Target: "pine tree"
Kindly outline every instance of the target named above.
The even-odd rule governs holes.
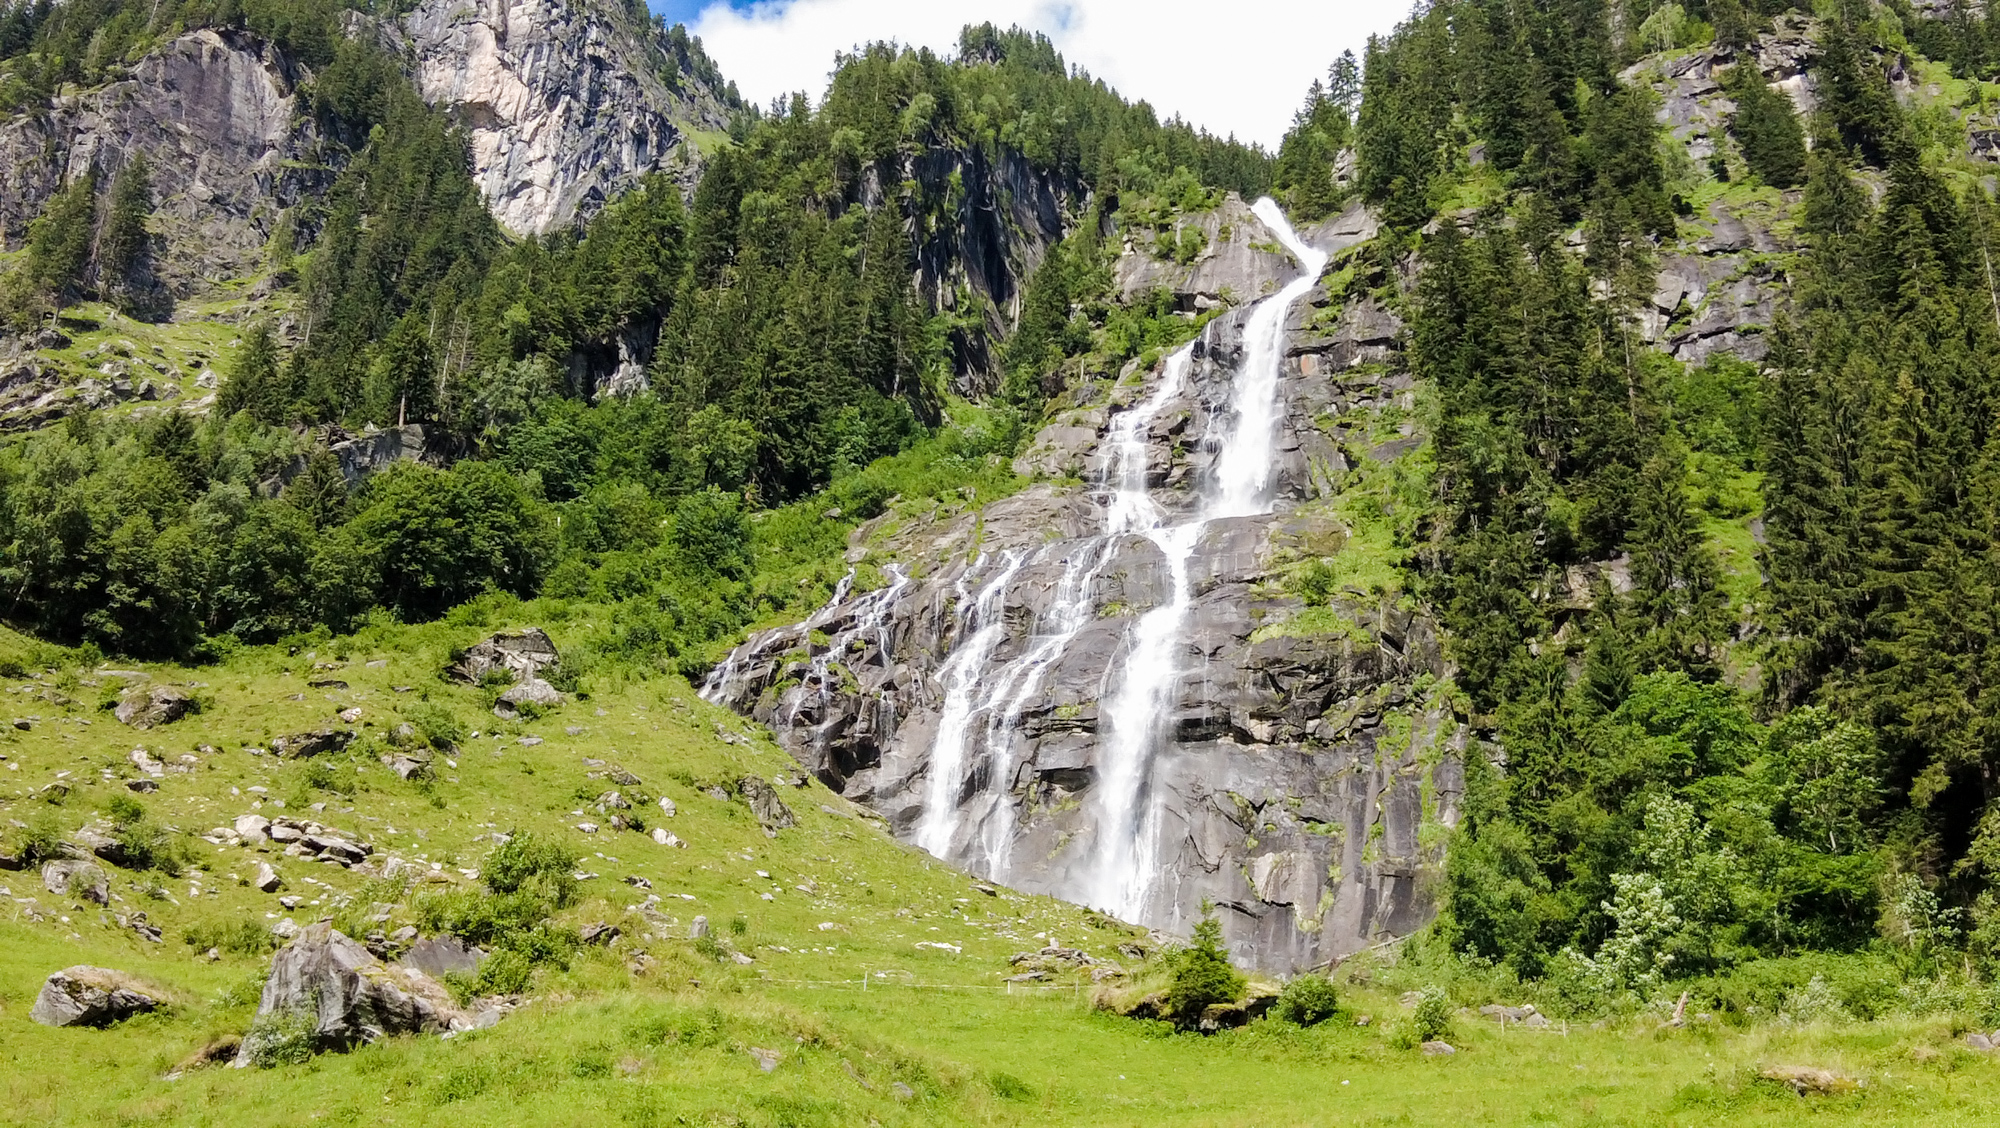
[[[1692,513],[1688,510],[1682,480],[1686,454],[1668,447],[1649,459],[1641,472],[1630,543],[1634,612],[1651,628],[1644,639],[1641,664],[1649,668],[1701,672],[1711,669],[1721,644],[1728,638],[1727,603],[1720,586],[1719,568]]]
[[[337,457],[325,446],[314,448],[301,472],[289,483],[282,495],[284,502],[306,517],[315,529],[326,530],[346,521],[349,511],[348,486]]]
[[[150,238],[146,222],[152,211],[152,191],[149,167],[143,154],[135,154],[127,166],[113,178],[102,232],[99,237],[97,255],[100,286],[106,297],[128,312],[132,312],[137,297],[147,287],[150,264]]]
[[[79,294],[89,261],[96,214],[97,171],[93,167],[68,182],[48,202],[42,214],[29,227],[25,268],[28,279],[52,300],[58,312]]]
[[[225,417],[246,411],[259,422],[277,426],[287,421],[291,399],[281,372],[276,344],[268,326],[260,324],[248,332],[218,393],[217,409]]]
[[[1805,180],[1806,154],[1803,131],[1793,110],[1789,98],[1768,88],[1754,58],[1748,56],[1731,68],[1723,84],[1736,104],[1728,125],[1731,133],[1738,140],[1749,168],[1766,184],[1778,188],[1791,188]]]

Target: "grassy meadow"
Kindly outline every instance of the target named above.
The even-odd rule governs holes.
[[[1950,1019],[1800,1026],[1700,1024],[1663,1030],[1656,1016],[1543,1033],[1496,1027],[1469,1008],[1488,1001],[1461,987],[1449,1058],[1413,1050],[1400,997],[1421,973],[1375,958],[1340,969],[1341,1013],[1311,1030],[1267,1021],[1210,1038],[1095,1012],[1087,973],[1010,986],[1010,955],[1056,943],[1134,970],[1120,946],[1147,942],[1142,932],[1072,905],[985,886],[892,840],[878,821],[801,775],[760,728],[700,701],[683,679],[600,669],[570,702],[536,719],[503,722],[489,711],[494,690],[450,684],[438,676],[453,651],[508,625],[543,624],[561,647],[604,627],[594,606],[488,599],[427,627],[374,626],[348,637],[241,650],[212,666],[108,669],[9,635],[0,720],[26,723],[0,729],[0,850],[50,828],[73,832],[129,792],[135,748],[168,765],[156,791],[136,796],[192,862],[177,873],[110,868],[112,903],[104,908],[45,890],[37,872],[0,872],[0,1122],[42,1125],[512,1124],[641,1125],[1055,1124],[1158,1125],[1992,1123],[2000,1064],[1963,1047]],[[185,1068],[206,1044],[249,1028],[269,955],[254,944],[206,955],[216,937],[330,917],[354,931],[415,923],[430,891],[470,885],[497,832],[554,836],[579,853],[583,895],[563,923],[616,923],[622,937],[538,972],[531,992],[497,1028],[445,1038],[403,1038],[278,1069]],[[78,962],[117,968],[165,989],[170,1007],[108,1030],[47,1030],[27,1017],[45,975]],[[253,810],[320,820],[434,875],[412,884],[199,837]],[[109,710],[126,685],[172,683],[196,695],[201,712],[150,732],[122,726]],[[430,781],[399,780],[378,759],[404,721],[456,736]],[[358,707],[360,738],[344,752],[296,762],[248,752]],[[773,781],[800,824],[768,838],[731,785],[747,774]],[[1758,1074],[1779,1065],[1823,1068],[1855,1083],[1843,1093],[1803,1096]],[[613,788],[629,794],[647,831],[612,831],[593,801]],[[268,895],[247,884],[260,860],[274,864],[287,887]],[[157,944],[119,921],[138,910],[163,933]],[[711,943],[686,939],[697,914],[709,918]],[[635,788],[591,776],[619,769],[640,778]],[[665,827],[686,847],[659,846],[649,828]]]

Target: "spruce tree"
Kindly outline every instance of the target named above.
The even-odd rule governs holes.
[[[95,224],[97,171],[93,167],[68,182],[49,200],[42,214],[29,227],[25,267],[27,277],[53,302],[58,312],[80,293],[89,259]]]
[[[1751,170],[1768,185],[1779,188],[1792,188],[1805,180],[1806,154],[1803,131],[1787,97],[1767,87],[1753,57],[1746,57],[1730,70],[1723,85],[1736,104],[1729,121],[1729,131],[1736,137]]]
[[[106,297],[128,313],[133,311],[137,297],[146,288],[151,244],[146,222],[152,212],[152,191],[149,167],[143,154],[135,154],[130,163],[113,178],[102,232],[99,237],[97,255],[100,286]]]

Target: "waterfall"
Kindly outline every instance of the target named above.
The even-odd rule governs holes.
[[[969,758],[967,737],[992,655],[1005,634],[1004,618],[999,614],[1009,587],[1021,568],[1027,553],[1011,552],[1004,555],[1002,569],[970,602],[961,594],[957,610],[962,619],[961,642],[938,674],[946,687],[945,703],[932,749],[923,814],[916,833],[917,845],[941,857],[948,856],[960,822],[959,796]]]
[[[1255,205],[1255,214],[1305,266],[1305,273],[1254,309],[1245,326],[1245,355],[1231,388],[1232,423],[1215,459],[1212,477],[1191,518],[1178,525],[1160,527],[1151,497],[1132,501],[1127,511],[1165,558],[1170,580],[1169,600],[1143,615],[1131,633],[1122,681],[1104,704],[1101,716],[1110,733],[1103,738],[1097,793],[1097,864],[1090,880],[1089,902],[1128,920],[1142,920],[1157,869],[1160,805],[1149,795],[1153,754],[1173,736],[1168,730],[1181,666],[1182,632],[1193,597],[1190,562],[1207,524],[1215,520],[1269,513],[1279,425],[1285,411],[1280,394],[1285,325],[1293,305],[1316,285],[1328,257],[1300,241],[1275,203],[1266,197]]]
[[[1115,413],[1093,461],[1101,524],[1089,535],[983,556],[945,583],[927,585],[936,604],[925,621],[942,623],[934,638],[904,639],[904,645],[946,652],[934,678],[943,702],[928,748],[909,748],[923,769],[911,781],[923,799],[912,833],[917,846],[999,880],[1024,879],[1131,920],[1154,920],[1168,890],[1157,890],[1166,795],[1156,792],[1155,758],[1176,739],[1172,727],[1180,681],[1187,672],[1188,626],[1197,593],[1197,551],[1213,521],[1266,515],[1274,509],[1280,430],[1287,411],[1281,395],[1286,323],[1294,307],[1316,284],[1328,258],[1298,238],[1275,203],[1265,198],[1252,210],[1306,271],[1249,312],[1243,324],[1243,357],[1202,441],[1212,457],[1198,489],[1172,503],[1153,493],[1154,431],[1168,411],[1189,398],[1199,346],[1194,342],[1172,353],[1138,403]],[[1087,631],[1116,629],[1103,619],[1097,590],[1106,573],[1131,566],[1147,545],[1159,556],[1155,606],[1124,625],[1123,639],[1101,671],[1077,671],[1084,682],[1099,677],[1094,781],[1082,793],[1085,837],[1072,846],[1051,881],[1040,857],[1017,867],[1014,855],[1023,810],[1014,789],[1022,755],[1024,717],[1045,699],[1045,684]],[[737,682],[773,677],[771,663],[755,664],[754,654],[788,650],[843,621],[847,625],[813,656],[803,684],[787,691],[784,729],[814,722],[806,736],[823,752],[841,662],[864,637],[892,656],[891,621],[912,580],[891,565],[889,586],[844,605],[854,582],[850,573],[828,605],[803,624],[758,636],[709,677],[702,695],[715,702],[738,693]],[[1062,568],[1019,648],[1011,648],[1005,608],[1025,568],[1057,564]]]

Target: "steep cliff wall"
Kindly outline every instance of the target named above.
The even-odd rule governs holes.
[[[659,71],[662,57],[648,29],[635,29],[595,4],[564,0],[428,0],[404,19],[402,28],[414,78],[426,101],[451,109],[468,131],[476,179],[498,221],[516,233],[541,233],[587,217],[650,172],[669,171],[691,191],[702,163],[690,133],[721,134],[729,122],[719,94],[690,76],[675,76],[673,89]]]
[[[41,112],[0,122],[0,224],[9,247],[18,247],[28,224],[65,180],[95,168],[107,180],[141,153],[148,159],[156,203],[157,275],[178,297],[200,292],[213,284],[256,274],[280,211],[327,189],[342,157],[297,110],[296,91],[309,74],[291,58],[253,35],[203,29],[174,40],[136,63],[129,78],[97,90],[63,95]]]

